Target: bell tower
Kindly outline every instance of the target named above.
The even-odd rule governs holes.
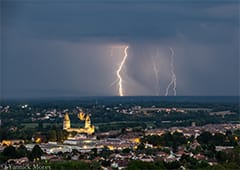
[[[87,115],[85,121],[85,128],[87,129],[91,127],[91,122],[90,117],[91,116]]]
[[[63,125],[63,129],[66,129],[64,130],[71,128],[70,119],[68,113],[66,113],[64,117]]]

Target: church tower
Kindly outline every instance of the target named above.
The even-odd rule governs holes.
[[[78,118],[83,121],[85,120],[85,127],[83,128],[71,128],[70,119],[68,113],[65,114],[63,122],[63,130],[67,130],[65,131],[69,132],[86,133],[91,135],[92,134],[95,132],[95,128],[92,124],[91,126],[91,120],[89,114],[85,114],[82,112],[81,112],[78,114]]]
[[[70,120],[68,113],[66,113],[64,117],[63,126],[64,131],[65,130],[70,128],[71,127]]]
[[[91,127],[91,121],[89,115],[87,114],[85,121],[85,129],[87,129]]]

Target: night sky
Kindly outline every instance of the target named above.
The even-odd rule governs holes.
[[[239,29],[240,1],[226,0],[167,0],[77,0],[1,0],[1,98],[8,98],[68,97],[89,96],[118,96],[118,84],[112,83],[117,79],[116,72],[124,55],[124,47],[129,46],[127,59],[121,73],[123,80],[124,94],[133,96],[146,95],[156,95],[159,85],[159,94],[163,96],[171,79],[170,57],[171,53],[170,48],[174,49],[174,65],[176,77],[176,84],[177,96],[186,96],[239,95],[239,44],[240,34]],[[159,84],[158,86],[154,70],[154,64],[158,66],[159,76]],[[173,95],[172,86],[168,95]]]

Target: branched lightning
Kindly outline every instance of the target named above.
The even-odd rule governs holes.
[[[118,83],[119,79],[118,81],[118,77],[117,79],[113,81],[110,85],[110,87],[111,87]]]
[[[118,70],[117,68],[116,74],[118,78],[118,92],[119,96],[124,96],[123,92],[122,77],[120,73],[121,73],[122,67],[123,67],[128,56],[127,49],[130,47],[126,46],[124,49],[124,56],[120,64]]]
[[[160,87],[159,72],[159,66],[156,61],[156,59],[153,55],[152,58],[153,70],[154,72],[156,84],[155,87],[155,92],[158,97],[160,94]],[[159,51],[157,51],[157,56],[159,56]]]
[[[174,61],[174,57],[173,57],[175,53],[174,54],[174,50],[170,47],[169,48],[171,52],[170,61],[171,59],[170,63],[171,71],[171,80],[166,89],[165,96],[168,96],[169,90],[169,89],[173,84],[173,88],[174,96],[176,96],[176,76],[174,70],[175,72]]]
[[[110,85],[110,87],[111,87],[118,83],[118,82],[119,81],[117,77]],[[110,49],[110,57],[113,57],[113,49],[114,51],[113,47],[111,48]]]

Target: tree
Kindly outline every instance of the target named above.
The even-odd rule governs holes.
[[[104,157],[105,159],[109,157],[112,152],[110,151],[108,147],[104,146],[104,147],[101,152],[100,155]]]
[[[34,159],[39,158],[40,159],[43,153],[42,149],[38,146],[40,145],[35,145],[32,150],[32,154],[33,158],[36,158]]]
[[[212,138],[212,142],[216,145],[223,145],[225,141],[225,135],[224,135],[220,133],[215,133],[215,134]]]
[[[51,141],[57,141],[57,134],[55,130],[50,130],[48,133],[48,140]]]
[[[91,152],[95,158],[97,155],[97,148],[93,148],[92,150],[91,148]]]
[[[165,169],[165,168],[162,162],[145,162],[138,160],[132,160],[134,161],[130,161],[127,168],[125,169],[130,170],[146,170],[144,169],[149,170],[160,170]]]
[[[223,163],[227,161],[228,157],[226,153],[222,151],[220,151],[216,153],[216,159],[221,163]]]
[[[28,155],[27,156],[30,161],[33,161],[34,160],[34,156],[32,152],[28,152]]]
[[[19,145],[21,146],[17,149],[18,155],[18,157],[23,157],[27,156],[27,148],[23,145]]]
[[[43,122],[39,122],[38,125],[38,130],[43,130]]]
[[[0,131],[0,141],[5,140],[3,139],[8,139],[8,133],[6,128],[2,128],[1,126]]]
[[[58,142],[62,142],[67,138],[67,134],[63,132],[65,131],[62,130],[57,130],[57,140]]]
[[[201,133],[197,138],[197,141],[201,144],[208,144],[210,140],[211,142],[212,138],[212,134],[209,132],[205,132]]]
[[[11,158],[17,158],[17,153],[16,148],[11,145],[9,147],[8,145],[5,149],[4,147],[3,154],[5,156]]]
[[[166,169],[179,169],[181,165],[179,161],[175,161],[171,162],[164,162],[164,167],[166,167]]]
[[[122,151],[122,153],[130,153],[131,149],[129,148],[124,148]]]
[[[141,150],[145,149],[145,144],[141,142],[137,147],[137,150]]]

